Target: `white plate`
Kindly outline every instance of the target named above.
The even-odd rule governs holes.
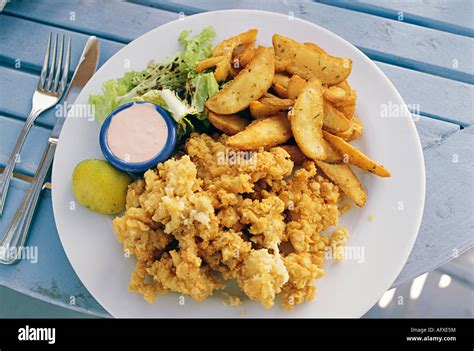
[[[259,28],[258,44],[271,45],[271,37],[275,32],[298,40],[315,42],[331,54],[352,58],[353,68],[349,81],[357,91],[357,115],[364,123],[365,133],[358,143],[361,150],[385,165],[392,173],[392,177],[388,179],[365,175],[361,178],[368,193],[368,202],[363,209],[355,208],[341,218],[340,223],[349,227],[351,235],[348,246],[364,251],[364,262],[352,260],[327,265],[325,277],[317,281],[318,293],[314,301],[297,306],[291,314],[276,305],[269,310],[247,300],[241,308],[225,307],[220,292],[200,304],[187,296],[184,300],[174,293],[158,297],[153,304],[146,303],[141,295],[128,292],[127,288],[135,259],[125,257],[112,229],[111,218],[90,211],[78,205],[74,207],[74,199],[71,189],[71,176],[76,163],[89,158],[103,158],[98,143],[98,124],[85,118],[68,118],[62,131],[53,167],[53,208],[60,239],[73,268],[88,290],[111,315],[117,317],[249,317],[361,317],[391,285],[404,265],[416,238],[423,211],[425,188],[425,176],[422,150],[415,126],[400,95],[388,79],[373,62],[351,44],[325,29],[311,23],[284,15],[261,11],[231,10],[204,13],[166,24],[145,34],[122,49],[100,68],[78,97],[76,104],[86,104],[90,93],[100,92],[103,81],[121,76],[130,69],[142,70],[151,59],[161,59],[179,50],[178,37],[181,31],[189,29],[196,33],[206,26],[213,25],[218,36],[215,42],[251,28]],[[401,117],[382,117],[382,111],[387,107],[391,109],[400,108]]]

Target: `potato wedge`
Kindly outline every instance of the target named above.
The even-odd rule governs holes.
[[[309,42],[305,42],[304,45],[313,50],[314,50],[319,53],[327,54],[326,51],[319,46],[313,43]]]
[[[246,127],[246,129],[228,138],[226,142],[227,146],[243,150],[253,150],[262,147],[266,148],[279,145],[289,140],[292,136],[290,124],[286,116],[274,116],[254,121]]]
[[[325,129],[333,133],[337,134],[345,132],[349,130],[351,126],[351,121],[345,117],[343,113],[339,111],[327,101],[324,101],[324,114],[323,125]],[[297,75],[293,75],[290,79],[287,90],[287,95],[289,99],[296,99],[306,85],[307,81]]]
[[[354,105],[342,106],[338,106],[337,109],[344,114],[344,115],[347,119],[351,119],[354,117],[356,108],[355,103]]]
[[[229,60],[227,56],[222,55],[222,56],[211,57],[206,59],[199,62],[195,69],[198,73],[210,68],[215,67],[214,75],[217,81],[221,82],[227,79],[228,73],[230,68],[230,64]]]
[[[302,152],[300,148],[296,145],[293,145],[287,144],[285,145],[280,145],[279,147],[283,148],[286,152],[287,151],[290,156],[290,159],[297,165],[302,165],[304,161],[308,160],[308,159]]]
[[[356,166],[360,168],[368,171],[381,177],[390,177],[391,175],[389,171],[383,166],[379,164],[372,160],[360,151],[350,144],[341,138],[324,131],[323,132],[323,136],[338,152],[347,157],[347,162]]]
[[[218,115],[211,111],[206,111],[208,119],[214,127],[228,135],[233,135],[238,133],[244,130],[251,122],[237,115]]]
[[[344,99],[346,92],[345,90],[339,87],[335,86],[331,86],[324,89],[323,93],[323,97],[330,102],[333,103],[340,100]]]
[[[348,92],[341,88],[337,86],[332,86],[327,89],[323,92],[324,99],[330,102],[336,106],[345,106],[354,105],[356,100],[356,95],[354,91]]]
[[[226,58],[227,57],[223,55],[221,56],[210,57],[208,58],[203,60],[198,63],[195,69],[195,71],[199,73],[202,72],[207,69],[215,67],[218,63]]]
[[[344,160],[342,155],[331,146],[327,141],[323,139],[322,144],[324,148],[326,156],[324,162],[334,164],[343,163]]]
[[[257,35],[258,31],[256,29],[252,29],[242,33],[223,41],[216,46],[213,51],[213,56],[223,56],[227,59],[222,60],[217,64],[216,69],[214,73],[217,81],[221,82],[226,80],[230,72],[232,76],[238,75],[240,69],[232,67],[232,57],[235,49],[242,45],[253,44],[256,40]]]
[[[352,122],[352,126],[353,132],[350,140],[354,140],[359,138],[363,133],[363,123],[358,118],[354,117],[353,116]]]
[[[283,87],[287,88],[290,81],[290,76],[289,76],[286,74],[277,72],[276,74],[275,72],[272,82],[274,84],[278,84],[282,86]]]
[[[252,43],[248,44],[237,47],[234,51],[233,58],[233,63],[236,59],[237,60],[239,67],[234,67],[237,68],[242,68],[246,66],[252,59],[255,54],[255,50],[256,50]]]
[[[291,125],[291,129],[296,142],[304,154],[308,157],[314,160],[324,160],[326,157],[321,130],[323,123],[323,119],[324,111],[322,93],[322,86],[320,80],[311,80],[299,95],[295,103],[292,113],[288,113]]]
[[[217,93],[206,102],[206,107],[213,112],[220,114],[232,114],[240,111],[248,107],[251,101],[259,99],[271,86],[274,74],[274,61],[273,50],[270,48],[264,48],[262,47],[257,49],[256,53],[253,59],[234,79],[224,86],[224,88]]]
[[[299,76],[297,75],[293,75],[290,79],[287,86],[288,96],[288,98],[295,100],[297,99],[302,90],[306,87],[307,83],[307,81]]]
[[[226,80],[227,80],[228,75],[231,68],[230,58],[224,55],[224,59],[218,62],[216,66],[216,70],[214,72],[214,76],[217,82],[222,82]]]
[[[280,57],[275,57],[275,71],[278,72],[284,72],[289,64],[290,64],[290,60]]]
[[[309,46],[278,34],[273,35],[273,44],[275,51],[275,55],[280,58],[290,60],[289,64],[285,70],[290,73],[299,75],[302,78],[308,80],[312,78],[316,78],[320,79],[322,83],[332,85],[340,83],[348,77],[352,68],[352,62],[350,59],[331,56],[323,51],[317,50]]]
[[[291,160],[297,165],[301,165],[304,161],[308,159],[297,145],[292,145],[288,144],[279,146],[286,150],[290,155]],[[324,162],[327,163],[335,164],[339,163],[343,163],[343,157],[336,151],[323,139],[323,143],[327,156]]]
[[[241,45],[250,44],[255,43],[257,37],[258,31],[257,29],[251,29],[247,31],[227,39],[221,42],[214,48],[212,56],[228,55],[230,50],[230,55],[232,55],[234,49]]]
[[[343,106],[351,106],[355,105],[357,96],[356,91],[351,89],[350,85],[348,83],[345,79],[344,81],[336,85],[329,87],[325,93],[324,98],[334,104],[336,107]],[[341,90],[345,93],[343,96]]]
[[[332,133],[342,138],[343,140],[348,141],[356,140],[357,139],[362,135],[363,131],[363,125],[361,121],[355,117],[353,117],[351,121],[352,125],[351,124],[351,128],[344,132],[340,133]]]
[[[281,98],[288,98],[288,91],[286,88],[279,84],[273,84],[272,86],[275,93]]]
[[[293,106],[295,102],[293,101],[295,100],[288,99],[284,99],[274,96],[270,97],[262,97],[259,101],[264,104],[273,107],[277,108],[280,110],[287,110]]]
[[[328,131],[335,134],[342,133],[350,129],[352,124],[350,120],[348,119],[330,103],[324,100],[324,113],[323,128]]]
[[[256,119],[260,119],[269,117],[281,112],[287,115],[287,112],[288,108],[282,108],[278,106],[275,106],[267,105],[259,101],[252,101],[250,104],[249,108],[250,110],[250,114]]]
[[[367,195],[363,187],[357,177],[351,169],[347,164],[330,164],[323,161],[315,161],[316,165],[326,174],[326,176],[339,186],[340,189],[351,199],[355,202],[357,206],[361,207],[365,204],[367,199]]]
[[[350,94],[353,91],[349,84],[347,80],[345,80],[341,82],[333,86],[343,89],[346,93]]]
[[[265,98],[278,99],[279,99],[279,97],[271,93],[270,94],[267,90],[267,92],[263,94],[261,98],[258,100],[260,101]]]

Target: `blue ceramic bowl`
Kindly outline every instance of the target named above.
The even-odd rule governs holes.
[[[111,112],[102,125],[99,136],[99,141],[101,149],[106,159],[115,167],[121,170],[134,173],[140,173],[154,167],[159,163],[164,161],[169,158],[173,151],[176,144],[177,134],[175,125],[170,115],[161,107],[153,103],[145,101],[141,101],[137,102],[132,102],[121,105],[112,112]],[[168,137],[165,145],[161,152],[151,159],[140,163],[127,162],[115,156],[108,146],[108,129],[112,120],[117,113],[132,106],[134,104],[152,104],[164,119],[166,123],[168,131]]]

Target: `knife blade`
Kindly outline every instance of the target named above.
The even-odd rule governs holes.
[[[100,49],[98,39],[94,36],[90,36],[84,48],[68,89],[65,94],[62,105],[66,107],[63,111],[66,110],[68,106],[72,106],[79,94],[95,72],[98,64]],[[63,116],[57,116],[50,138],[58,139],[62,128],[69,113],[63,112]]]

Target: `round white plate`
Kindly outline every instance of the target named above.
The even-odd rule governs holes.
[[[365,133],[357,143],[361,150],[386,166],[393,173],[389,180],[363,174],[361,179],[368,193],[368,203],[361,209],[356,208],[340,218],[340,224],[348,226],[351,234],[348,244],[354,255],[353,259],[326,265],[326,277],[317,280],[318,294],[312,302],[298,305],[291,314],[277,305],[268,310],[248,300],[239,308],[224,306],[219,292],[200,304],[191,298],[172,293],[158,297],[153,304],[146,303],[140,294],[129,292],[127,288],[135,259],[125,257],[111,226],[112,218],[95,213],[75,204],[71,188],[71,176],[76,163],[89,158],[103,158],[98,143],[99,124],[86,118],[68,118],[62,131],[54,162],[52,179],[53,187],[52,193],[54,214],[61,242],[76,273],[93,296],[113,317],[361,317],[391,285],[405,264],[417,235],[423,211],[425,188],[425,176],[422,150],[415,126],[400,95],[388,79],[374,63],[351,44],[325,29],[311,23],[284,15],[260,11],[230,10],[204,13],[166,24],[143,35],[121,50],[99,69],[78,97],[76,104],[87,104],[89,93],[99,93],[104,81],[122,76],[128,70],[142,70],[151,59],[159,60],[179,50],[178,37],[181,31],[189,29],[196,33],[206,26],[212,25],[218,35],[214,43],[251,28],[259,28],[258,44],[270,46],[273,33],[279,33],[297,40],[315,42],[331,54],[351,58],[354,62],[349,82],[357,91],[357,115],[364,123]],[[385,114],[386,108],[393,113]]]

